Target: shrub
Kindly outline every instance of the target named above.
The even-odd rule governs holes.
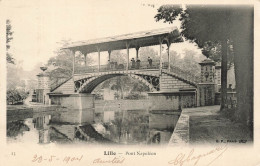
[[[14,89],[10,89],[8,90],[7,91],[6,97],[7,103],[8,104],[16,104],[20,102],[24,102],[22,101],[28,97],[28,93],[23,90]]]

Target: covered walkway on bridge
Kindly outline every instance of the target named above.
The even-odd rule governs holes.
[[[91,73],[109,71],[119,71],[138,70],[155,69],[161,72],[163,68],[168,68],[170,71],[170,49],[171,43],[184,42],[177,28],[175,27],[171,27],[169,28],[158,29],[133,33],[110,37],[96,39],[84,41],[75,42],[63,48],[64,49],[68,49],[72,51],[74,55],[73,62],[73,74],[87,73]],[[140,47],[152,46],[159,45],[160,49],[159,55],[161,60],[157,61],[147,60],[150,62],[140,62],[138,55]],[[127,62],[124,64],[119,64],[116,62],[111,62],[111,52],[114,50],[121,50],[126,48],[127,58]],[[98,52],[98,66],[86,66],[87,63],[86,58],[88,54],[94,52]],[[75,67],[75,52],[80,51],[84,56],[84,60],[85,66],[81,67]],[[100,53],[107,50],[108,54],[108,65],[100,65],[100,60],[101,56]],[[166,44],[168,53],[168,61],[163,64],[162,57],[162,44]],[[129,49],[134,48],[136,49],[136,58],[130,67],[129,62]]]

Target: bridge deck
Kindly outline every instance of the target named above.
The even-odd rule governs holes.
[[[78,80],[82,78],[83,77],[89,77],[102,75],[113,74],[134,74],[151,75],[160,77],[159,76],[159,69],[147,69],[143,70],[139,69],[140,70],[135,69],[137,70],[111,70],[100,72],[84,72],[83,74],[83,72],[79,74],[74,74],[74,80]]]

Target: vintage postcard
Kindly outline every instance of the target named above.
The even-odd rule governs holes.
[[[1,146],[0,165],[14,166],[47,165],[64,165],[101,166],[118,165],[123,166],[142,165],[195,166],[242,165],[255,166],[260,165],[259,127],[259,79],[257,73],[259,69],[259,31],[260,6],[258,1],[219,1],[207,3],[200,1],[196,2],[182,1],[159,1],[79,0],[75,1],[47,0],[6,1],[0,0],[1,44],[1,111],[0,116]]]

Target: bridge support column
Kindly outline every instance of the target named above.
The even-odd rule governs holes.
[[[100,48],[97,47],[98,53],[98,72],[100,72]]]
[[[126,42],[127,56],[127,66],[126,70],[130,69],[129,68],[129,42]]]
[[[87,64],[86,57],[87,59],[87,54],[84,54],[84,63],[85,67]]]
[[[94,95],[90,94],[49,94],[52,102],[52,104],[61,105],[64,112],[61,113],[60,116],[55,118],[55,121],[76,124],[89,123],[93,123],[94,121]]]
[[[170,49],[171,43],[168,42],[167,44],[168,48],[168,71],[170,71],[170,61],[171,63],[170,58]]]
[[[71,51],[73,55],[73,67],[72,76],[74,82],[75,67],[75,53],[77,53],[73,50],[71,50]]]
[[[161,91],[162,79],[162,40],[163,39],[159,38],[159,42],[160,46],[159,44],[160,48],[160,58],[159,71],[159,76],[160,80],[159,78],[160,88]]]
[[[108,58],[109,62],[112,62],[110,61],[111,59],[111,50],[108,50],[109,57]]]
[[[138,56],[139,52],[139,48],[141,47],[136,47],[136,60],[138,60],[139,56],[138,58],[139,54]]]
[[[162,73],[162,43],[163,41],[160,37],[159,39],[160,53],[160,62],[159,73],[160,77]]]

